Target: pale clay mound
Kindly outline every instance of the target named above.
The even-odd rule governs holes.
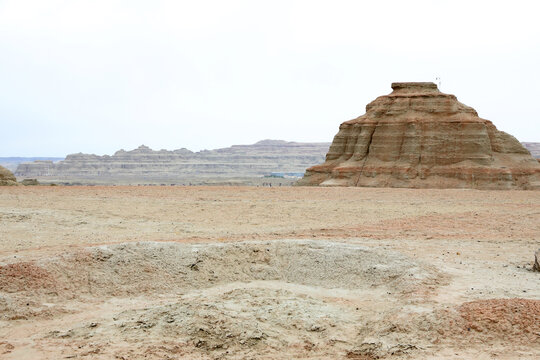
[[[379,309],[391,308],[398,298],[406,297],[413,303],[447,281],[434,268],[414,261],[396,252],[377,250],[356,245],[324,241],[282,240],[216,244],[135,243],[96,247],[35,262],[10,263],[0,267],[0,290],[4,294],[0,303],[4,320],[41,318],[48,319],[70,313],[71,303],[90,302],[97,297],[104,301],[109,298],[165,295],[174,299],[163,305],[127,311],[103,318],[95,318],[82,327],[58,328],[43,338],[55,344],[59,341],[69,346],[82,343],[99,348],[102,359],[123,351],[105,345],[112,334],[141,353],[147,353],[152,358],[158,358],[165,353],[171,356],[176,350],[155,349],[161,342],[180,345],[186,357],[247,358],[254,355],[272,358],[288,358],[308,353],[313,357],[357,352],[366,339],[376,336],[379,344],[373,351],[382,356],[402,348],[401,340],[409,338],[404,334],[393,333],[389,338],[382,333],[372,334],[373,328],[368,325]]]
[[[431,188],[523,189],[540,189],[540,164],[514,137],[497,129],[490,121],[480,118],[475,110],[457,101],[456,96],[440,93],[435,83],[392,83],[392,94],[379,97],[366,106],[366,113],[358,118],[342,123],[323,164],[314,166],[308,169],[304,178],[299,181],[300,185],[351,186]]]
[[[187,244],[152,242],[130,243],[90,248],[35,262],[11,262],[0,267],[0,290],[6,293],[18,295],[27,291],[41,295],[49,302],[48,296],[53,292],[54,298],[93,297],[131,296],[143,293],[174,292],[205,288],[238,282],[273,281],[316,287],[366,290],[378,288],[380,292],[413,293],[420,284],[425,285],[438,279],[437,271],[418,264],[398,253],[389,253],[359,246],[320,241],[287,240],[266,242],[246,242],[215,244]],[[10,316],[8,312],[3,312],[3,317]],[[30,312],[28,316],[34,316],[37,312]]]

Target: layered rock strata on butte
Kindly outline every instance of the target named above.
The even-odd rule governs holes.
[[[490,121],[480,118],[475,110],[459,102],[454,95],[441,93],[435,84],[427,82],[415,83],[392,83],[393,93],[378,98],[366,106],[366,113],[356,119],[342,123],[323,164],[310,167],[298,185],[357,186],[429,188],[528,189],[540,188],[540,164],[513,136],[498,130]]]
[[[0,167],[0,186],[18,185],[16,178],[11,171],[1,166]]]

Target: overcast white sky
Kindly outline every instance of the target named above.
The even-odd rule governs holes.
[[[437,75],[442,78],[441,91],[456,95],[460,101],[475,108],[481,117],[492,120],[499,129],[509,132],[522,141],[540,141],[540,6],[538,1],[275,1],[133,1],[52,1],[0,1],[0,156],[62,156],[76,152],[110,154],[121,148],[129,150],[143,143],[155,149],[188,148],[192,150],[209,149],[249,143],[268,138],[296,141],[331,141],[340,123],[363,114],[367,103],[391,91],[390,84],[396,81],[433,81]]]

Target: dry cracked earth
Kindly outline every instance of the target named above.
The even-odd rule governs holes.
[[[493,359],[538,359],[540,355],[540,273],[532,271],[534,251],[540,248],[540,191],[419,190],[415,189],[204,187],[36,187],[0,188],[0,359],[9,359]]]

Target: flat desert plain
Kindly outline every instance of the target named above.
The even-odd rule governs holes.
[[[294,359],[540,359],[540,273],[532,270],[535,251],[540,248],[540,191],[419,190],[409,189],[272,187],[18,187],[0,188],[0,359]]]

